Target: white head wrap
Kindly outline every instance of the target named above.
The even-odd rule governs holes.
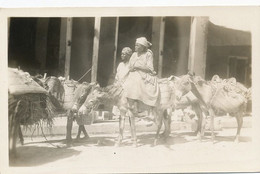
[[[138,43],[148,48],[153,45],[148,41],[147,40],[145,37],[141,37],[136,39],[136,43]]]

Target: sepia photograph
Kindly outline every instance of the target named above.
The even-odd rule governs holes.
[[[1,120],[2,131],[1,136],[1,173],[156,173],[236,172],[260,172],[259,127],[259,101],[257,97],[259,86],[258,82],[260,29],[260,8],[255,6],[225,7],[118,7],[24,8],[2,9],[1,16],[1,37],[5,41],[1,55],[1,109],[3,113]]]

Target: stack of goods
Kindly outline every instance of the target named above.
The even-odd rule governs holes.
[[[48,125],[51,125],[54,114],[55,109],[53,106],[47,94],[48,94],[46,90],[33,80],[30,76],[30,74],[17,69],[13,69],[9,68],[8,71],[8,98],[9,118],[13,118],[14,115],[19,122],[24,125],[30,125],[38,123],[42,120],[47,121]]]
[[[239,111],[238,109],[245,107],[245,105],[247,101],[247,97],[246,97],[248,90],[246,87],[241,84],[242,83],[236,82],[236,78],[224,79],[224,80],[216,78],[212,80],[212,84],[215,85],[216,89],[212,99],[212,101],[211,105],[216,109],[224,112],[231,113],[235,113]],[[219,80],[214,80],[217,79]]]
[[[64,90],[65,94],[63,104],[63,108],[67,110],[71,109],[73,104],[74,95],[75,91],[77,88],[79,84],[77,81],[71,80],[67,80],[63,82]]]
[[[159,80],[160,96],[160,104],[166,107],[170,107],[173,106],[174,102],[174,96],[175,98],[174,92],[174,88],[171,83],[171,81],[166,78],[162,79]]]

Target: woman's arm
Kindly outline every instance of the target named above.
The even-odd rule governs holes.
[[[156,73],[154,70],[153,63],[153,55],[151,51],[152,50],[148,50],[148,53],[147,51],[146,56],[144,62],[142,64],[138,64],[133,68],[138,69],[147,73],[157,74]]]
[[[153,54],[151,50],[148,50],[148,52],[146,58],[147,68],[152,72],[154,72],[153,59]]]

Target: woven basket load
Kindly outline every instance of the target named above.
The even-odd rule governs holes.
[[[78,82],[71,80],[66,80],[63,85],[64,87],[65,94],[64,97],[63,108],[67,110],[70,109],[71,109],[71,108],[73,104],[74,93],[76,89],[79,84]]]
[[[214,95],[211,102],[212,107],[216,110],[217,110],[229,113],[234,113],[238,112],[241,107],[243,107],[246,101],[246,98],[242,95],[236,92],[232,91],[227,91],[223,88],[221,88],[217,90],[216,94],[214,94]]]
[[[203,101],[207,104],[211,99],[213,94],[212,87],[210,85],[206,84],[202,83],[204,84],[198,85],[196,85],[197,90],[199,93]]]
[[[29,73],[21,71],[21,70],[10,68],[8,68],[8,90],[11,95],[20,95],[30,93],[40,93],[47,94],[47,91],[37,83],[31,78]]]
[[[166,78],[165,80],[161,79],[159,82],[160,94],[160,104],[164,106],[169,105],[169,106],[173,104],[174,100],[173,98],[174,92],[171,86],[170,85],[168,80]]]

